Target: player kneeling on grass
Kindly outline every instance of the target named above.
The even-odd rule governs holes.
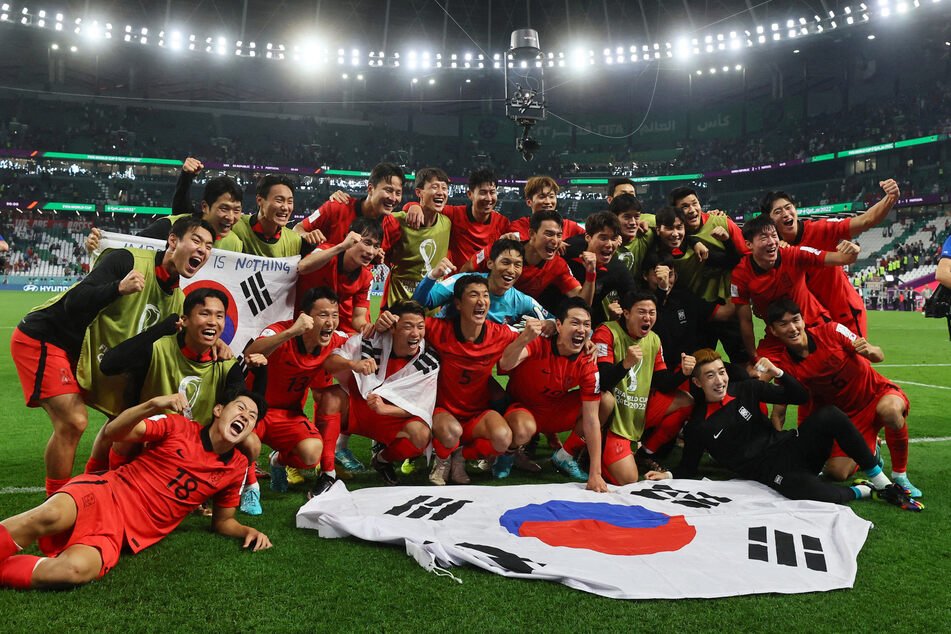
[[[591,308],[580,298],[567,298],[560,307],[556,323],[557,337],[550,338],[538,337],[540,325],[525,328],[536,338],[526,342],[522,336],[505,350],[499,362],[499,369],[510,374],[507,390],[512,400],[504,416],[513,429],[529,429],[545,433],[571,431],[576,444],[587,444],[591,462],[590,475],[583,472],[571,454],[564,448],[558,449],[551,460],[557,470],[571,477],[588,482],[587,489],[602,492],[608,491],[600,469],[601,437],[601,421],[599,417],[599,406],[601,401],[598,368],[583,350],[591,332]],[[498,477],[507,477],[516,458],[512,451],[497,457],[493,470]],[[610,411],[604,413],[605,421]]]
[[[787,347],[781,363],[810,391],[810,401],[798,409],[799,421],[805,419],[812,410],[827,405],[834,405],[842,409],[862,435],[873,453],[878,453],[878,433],[884,427],[892,464],[892,480],[907,490],[913,498],[923,495],[907,478],[908,434],[906,419],[910,405],[907,395],[898,387],[873,369],[870,362],[879,363],[885,359],[881,348],[872,345],[863,337],[857,335],[844,325],[833,322],[806,328],[799,306],[789,298],[775,301],[767,309],[767,328]],[[826,477],[841,481],[851,477],[858,465],[836,444],[824,468]]]
[[[392,462],[419,457],[430,443],[433,408],[435,404],[440,362],[438,354],[426,347],[426,310],[414,300],[402,300],[397,302],[381,314],[376,325],[376,332],[370,337],[355,335],[328,357],[323,366],[326,370],[335,374],[340,383],[321,399],[340,398],[345,433],[361,435],[375,440],[371,466],[381,474],[387,485],[399,484]]]
[[[106,436],[113,441],[148,443],[141,455],[111,472],[76,476],[39,506],[0,522],[0,586],[19,588],[64,588],[86,583],[105,574],[115,565],[124,546],[136,553],[166,537],[199,503],[213,499],[212,530],[243,540],[243,546],[258,550],[272,547],[267,535],[240,523],[234,517],[249,460],[234,448],[249,435],[268,408],[262,396],[241,388],[227,390],[214,408],[212,419],[203,426],[178,414],[155,414],[167,410],[182,412],[188,405],[186,397],[179,393],[155,398],[127,410],[106,424]],[[15,554],[36,540],[47,557]]]
[[[794,430],[777,430],[765,414],[765,403],[802,405],[810,398],[807,390],[789,373],[777,368],[766,358],[759,359],[756,368],[761,380],[731,380],[719,353],[709,348],[695,352],[696,361],[692,381],[703,393],[703,402],[698,403],[685,428],[683,453],[680,465],[670,471],[651,471],[644,476],[649,480],[694,477],[704,450],[721,466],[745,478],[763,483],[790,499],[807,499],[836,503],[843,503],[866,497],[882,500],[906,510],[919,511],[923,506],[885,476],[862,436],[844,413],[836,407],[828,406],[817,409]],[[850,488],[821,480],[817,475],[829,456],[835,442],[864,470],[869,480],[856,480]],[[779,385],[768,383],[775,378]]]

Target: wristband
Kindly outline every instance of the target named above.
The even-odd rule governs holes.
[[[597,273],[596,271],[586,271],[585,280],[587,282],[594,282],[596,281]]]
[[[671,471],[665,471],[666,479],[673,479],[673,475]]]

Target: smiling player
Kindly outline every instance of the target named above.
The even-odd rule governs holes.
[[[304,241],[298,233],[284,230],[293,213],[294,207],[294,187],[292,182],[287,176],[270,174],[263,177],[258,181],[256,191],[257,212],[249,216],[242,216],[232,228],[233,233],[242,241],[244,253],[267,257],[284,257],[308,254],[314,246]]]

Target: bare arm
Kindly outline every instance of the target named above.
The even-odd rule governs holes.
[[[104,436],[110,441],[114,442],[118,441],[132,443],[142,442],[146,431],[146,425],[144,419],[160,413],[165,410],[180,412],[184,411],[188,404],[187,400],[182,393],[155,397],[143,403],[123,411],[118,416],[107,423],[103,429]]]
[[[315,250],[298,262],[298,274],[303,275],[320,269],[326,265],[339,255],[358,242],[362,241],[362,236],[354,232],[350,232],[346,238],[340,243],[326,249],[319,249]]]
[[[894,206],[900,195],[900,191],[896,182],[892,178],[879,183],[885,192],[885,196],[873,206],[863,213],[849,221],[849,233],[852,238],[864,231],[881,223]]]
[[[314,322],[312,317],[305,313],[301,313],[293,325],[287,329],[269,336],[260,338],[252,342],[244,351],[245,356],[253,354],[260,354],[266,357],[273,353],[280,346],[287,341],[308,331],[314,327]]]
[[[755,336],[753,331],[752,310],[748,303],[743,305],[737,305],[736,314],[739,324],[744,347],[751,359],[757,358]]]
[[[843,240],[837,247],[836,251],[832,251],[826,252],[823,265],[827,267],[852,265],[856,261],[860,252],[860,248],[858,244]]]
[[[608,492],[607,486],[601,475],[601,430],[599,418],[599,399],[590,401],[582,401],[582,423],[585,440],[588,450],[590,463],[588,471],[589,475],[586,489],[598,492]]]
[[[864,337],[859,337],[852,341],[852,344],[857,354],[866,358],[874,363],[881,363],[884,359],[884,355],[883,351],[880,347],[871,345]]]
[[[527,347],[529,343],[535,339],[541,334],[542,324],[540,320],[528,318],[525,323],[525,328],[521,334],[505,348],[499,362],[499,367],[504,371],[508,371],[518,365],[528,354]]]
[[[265,534],[249,526],[244,525],[235,519],[235,508],[225,508],[214,505],[212,515],[212,528],[216,533],[244,540],[243,548],[252,547],[252,552],[273,547],[270,541]]]

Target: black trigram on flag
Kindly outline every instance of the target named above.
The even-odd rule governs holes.
[[[796,538],[793,534],[773,529],[773,557],[776,564],[794,567],[798,567]],[[815,536],[801,535],[800,538],[806,567],[812,570],[826,572],[827,568],[822,546],[821,540]],[[770,549],[768,541],[768,530],[766,526],[749,527],[749,559],[766,562],[770,562]]]
[[[274,303],[267,290],[266,284],[260,271],[253,275],[242,281],[240,285],[252,314],[256,316]]]
[[[669,501],[673,503],[692,508],[711,508],[731,502],[730,498],[708,494],[704,492],[693,493],[683,490],[679,490],[665,484],[655,484],[650,488],[633,491],[629,494],[656,500]]]
[[[435,351],[427,350],[413,363],[415,368],[424,374],[428,374],[430,372],[439,368],[439,358]]]
[[[455,500],[448,498],[438,498],[426,495],[420,495],[404,503],[393,507],[385,512],[385,514],[400,516],[416,519],[424,518],[430,520],[437,521],[442,520],[458,512],[463,506],[473,501],[467,500]]]
[[[486,545],[463,542],[454,545],[464,548],[477,551],[486,555],[497,565],[508,571],[524,574],[529,574],[546,565],[498,548]]]
[[[361,359],[372,359],[379,365],[382,358],[382,349],[374,347],[372,341],[368,339],[363,339],[361,347]]]

